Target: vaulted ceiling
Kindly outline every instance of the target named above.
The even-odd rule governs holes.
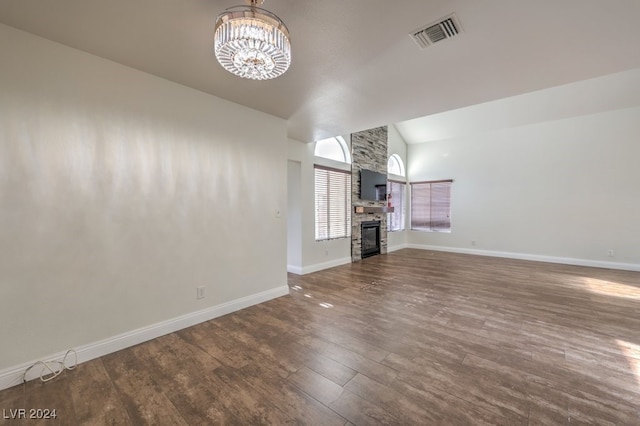
[[[393,2],[386,0],[266,0],[263,7],[283,18],[292,35],[293,62],[288,72],[278,79],[260,82],[241,79],[226,72],[217,63],[212,50],[213,25],[218,14],[243,0],[2,0],[0,4],[0,22],[119,63],[288,120],[289,136],[303,142],[395,123],[410,143],[422,142],[418,127],[434,123],[412,120],[423,116],[441,117],[441,113],[618,72],[640,68],[640,2],[636,0],[538,0],[534,1],[494,0],[405,0]],[[457,36],[421,50],[407,34],[454,12],[464,30]]]

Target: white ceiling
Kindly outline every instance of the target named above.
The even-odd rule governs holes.
[[[395,123],[409,143],[423,142],[434,136],[424,136],[424,126],[433,126],[437,117],[451,122],[451,116],[437,114],[461,108],[465,114],[475,111],[466,107],[640,67],[640,0],[482,0],[405,0],[393,2],[386,0],[266,0],[263,6],[281,17],[292,33],[293,62],[289,71],[278,79],[262,82],[241,79],[226,72],[217,63],[212,51],[212,31],[216,16],[226,8],[244,2],[236,0],[1,0],[0,5],[0,22],[102,57],[288,120],[290,137],[305,142],[387,124]],[[453,12],[457,14],[464,33],[421,51],[407,34]],[[556,110],[561,114],[572,105],[563,105],[540,114],[546,119]],[[578,107],[585,101],[579,97],[564,100]],[[489,110],[500,112],[510,101],[501,106],[489,104]],[[412,119],[434,115],[422,121]]]
[[[640,106],[640,68],[630,70],[519,95],[395,123],[397,129],[408,143],[412,144],[451,139],[508,128],[580,116],[595,114],[601,112]]]

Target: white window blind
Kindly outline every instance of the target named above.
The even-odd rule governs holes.
[[[405,217],[404,213],[405,197],[405,192],[406,184],[403,182],[388,180],[387,187],[389,206],[394,207],[394,212],[388,213],[387,224],[388,231],[400,231],[405,229]]]
[[[324,240],[351,236],[351,173],[344,171],[322,167],[315,165],[315,240]]]
[[[450,231],[451,225],[451,192],[452,180],[444,180],[442,181],[435,181],[411,183],[411,229],[422,231]]]

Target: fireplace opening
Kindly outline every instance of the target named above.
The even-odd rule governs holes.
[[[380,254],[380,221],[366,221],[361,223],[361,257],[364,258]]]

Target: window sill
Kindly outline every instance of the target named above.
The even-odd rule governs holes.
[[[429,229],[422,229],[412,228],[411,231],[421,232],[438,233],[451,233],[451,230],[449,229],[445,230]]]

